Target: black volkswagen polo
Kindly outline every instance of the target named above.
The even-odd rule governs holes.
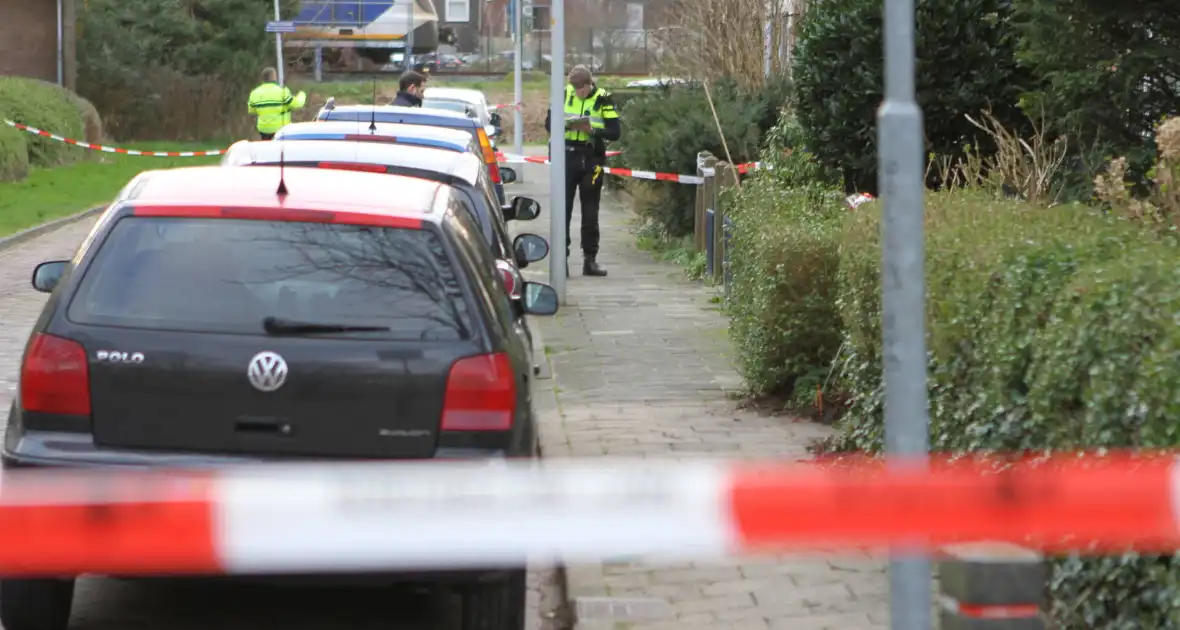
[[[531,403],[532,370],[526,346],[513,329],[514,316],[477,225],[453,187],[420,178],[313,169],[199,167],[145,173],[133,180],[101,217],[72,260],[42,262],[33,273],[33,287],[51,294],[29,340],[22,360],[20,388],[9,417],[2,455],[3,467],[209,467],[278,460],[532,458],[536,452],[537,429]],[[464,598],[462,618],[466,630],[525,628],[525,568],[505,568],[369,578],[456,581]],[[65,576],[50,579],[0,578],[0,620],[6,630],[66,630],[76,579]],[[525,290],[529,312],[543,316],[557,310],[554,290],[533,282]]]

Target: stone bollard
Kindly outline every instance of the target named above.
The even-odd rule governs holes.
[[[946,546],[939,561],[940,626],[942,630],[1044,630],[1048,627],[1043,612],[1047,574],[1045,562],[1039,553],[1011,544],[986,542]]]

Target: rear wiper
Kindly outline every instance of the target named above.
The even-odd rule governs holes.
[[[286,334],[306,334],[344,332],[365,332],[388,331],[390,327],[376,326],[358,326],[342,324],[307,322],[269,316],[263,319],[263,328],[269,334],[279,335]]]

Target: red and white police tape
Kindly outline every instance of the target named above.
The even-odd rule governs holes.
[[[497,104],[489,105],[489,110],[512,109],[519,109],[523,107],[523,103],[516,103],[512,104]]]
[[[137,156],[160,157],[200,157],[224,155],[228,149],[197,151],[172,152],[133,150],[86,142],[65,137],[7,119],[2,119],[5,124],[20,130],[68,144],[96,151]],[[624,168],[604,167],[603,173],[619,176],[650,180],[667,181],[697,185],[705,183],[705,178],[700,176],[637,170]],[[525,163],[548,164],[549,158],[541,156],[523,156],[496,152],[497,160],[502,163]],[[873,200],[873,196],[866,194],[849,196],[845,202],[854,209],[864,202]],[[737,169],[741,174],[762,168],[762,164],[758,162],[737,165]],[[622,151],[608,151],[605,156],[610,157],[620,155]],[[491,108],[506,108],[514,105],[496,105]]]
[[[218,150],[175,152],[145,151],[126,149],[81,141],[61,136],[33,127],[7,119],[3,119],[4,123],[12,127],[37,135],[80,147],[97,151],[138,156],[161,157],[199,157],[224,155],[226,149]]]
[[[668,181],[697,185],[705,183],[704,177],[693,175],[687,175],[611,167],[603,167],[603,173],[617,176],[651,180]],[[526,156],[502,153],[497,155],[501,163],[523,163],[550,164],[549,158],[542,156]],[[610,157],[621,154],[621,151],[608,151],[605,156]]]
[[[1180,547],[1180,461],[1175,457],[1068,457],[999,464],[996,460],[964,460],[923,466],[879,463],[669,462],[602,459],[528,462],[313,463],[252,465],[205,471],[8,471],[0,481],[0,574],[8,576],[94,573],[115,575],[352,572],[515,566],[533,562],[581,562],[640,556],[650,560],[720,559],[727,556],[805,550],[906,548],[936,551],[941,545],[971,541],[1011,542],[1050,551],[1082,550],[1088,553],[1169,552]]]

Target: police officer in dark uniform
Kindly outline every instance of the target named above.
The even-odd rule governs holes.
[[[572,245],[570,234],[575,192],[577,191],[581,207],[581,236],[580,241],[584,256],[583,275],[598,277],[606,276],[608,272],[597,263],[600,239],[599,211],[605,164],[606,143],[621,138],[621,126],[619,116],[609,92],[596,86],[591,72],[586,66],[578,65],[569,72],[563,109],[563,120],[571,121],[565,124],[566,156],[566,213],[567,259]],[[551,133],[552,106],[545,122],[545,129]]]

